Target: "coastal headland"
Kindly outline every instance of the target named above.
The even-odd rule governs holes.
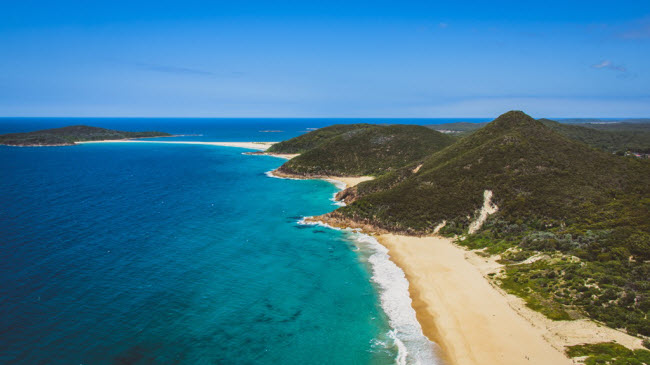
[[[389,250],[390,259],[404,272],[409,284],[409,293],[423,332],[429,339],[441,347],[443,360],[448,364],[461,365],[500,364],[576,364],[565,353],[568,346],[590,343],[615,342],[633,349],[642,349],[641,340],[623,332],[603,326],[587,319],[564,321],[554,321],[528,308],[522,299],[507,293],[496,285],[492,277],[504,267],[497,262],[498,257],[482,257],[477,250],[468,250],[453,243],[453,239],[436,235],[426,236],[410,236],[390,233],[378,227],[328,216],[306,218],[307,222],[319,222],[342,229],[357,229],[376,238],[378,242]],[[372,180],[372,176],[353,177],[329,176],[304,176],[275,170],[270,173],[276,177],[291,179],[319,179],[345,182],[345,188],[351,188],[362,182]]]

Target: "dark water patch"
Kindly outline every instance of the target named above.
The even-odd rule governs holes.
[[[308,229],[312,229],[314,227],[307,225],[297,224],[293,226],[294,228],[302,230]]]

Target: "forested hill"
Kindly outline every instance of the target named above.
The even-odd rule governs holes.
[[[129,139],[134,138],[143,138],[172,136],[167,133],[153,131],[141,132],[127,132],[95,127],[80,125],[52,129],[48,129],[24,133],[15,133],[0,135],[0,144],[14,146],[60,146],[73,145],[77,142],[88,141]]]
[[[650,130],[617,130],[595,129],[591,125],[587,126],[561,123],[547,119],[538,120],[553,130],[571,139],[582,142],[595,148],[601,149],[610,152],[623,152],[628,151],[650,153]],[[635,126],[642,126],[645,124],[635,124]]]
[[[357,133],[362,130],[376,127],[375,125],[367,124],[337,124],[315,130],[297,137],[275,144],[268,149],[268,152],[288,154],[296,154],[305,152],[313,148],[316,148],[330,140],[349,132],[353,133]]]
[[[452,144],[456,140],[449,136],[422,126],[410,125],[379,125],[357,124],[348,126],[338,125],[320,129],[275,145],[270,150],[271,152],[290,153],[302,153],[297,157],[292,159],[278,169],[283,173],[310,176],[346,176],[379,175],[423,160],[430,155]]]
[[[359,191],[364,198],[336,212],[354,219],[369,219],[381,227],[397,231],[427,233],[444,220],[449,221],[447,230],[467,227],[475,211],[482,206],[484,190],[493,190],[495,203],[500,207],[498,215],[513,222],[519,219],[537,220],[546,225],[557,226],[580,222],[585,223],[616,210],[619,216],[618,225],[625,219],[639,218],[639,199],[650,195],[650,164],[645,161],[624,158],[595,150],[560,135],[522,112],[508,112],[474,133],[426,159],[417,174],[410,170],[400,172],[400,183],[396,182],[388,176],[359,186]],[[622,201],[626,201],[630,204],[626,208]]]
[[[538,119],[546,126],[567,137],[605,151],[623,153],[628,151],[633,152],[650,153],[650,119],[644,119],[616,122],[607,122],[595,120],[564,120],[560,122],[548,119]],[[461,122],[455,123],[428,125],[429,128],[460,137],[468,135],[485,126],[488,123],[474,123]]]
[[[650,287],[648,283],[650,272],[650,161],[600,151],[562,135],[522,112],[515,111],[506,113],[479,130],[427,158],[419,169],[404,167],[348,190],[349,204],[319,219],[347,226],[372,226],[394,232],[410,234],[429,234],[440,224],[447,223],[440,231],[442,235],[465,237],[457,243],[493,254],[501,254],[502,263],[510,264],[498,281],[507,290],[524,298],[530,307],[554,319],[580,318],[586,316],[599,320],[614,328],[624,328],[629,333],[650,336]],[[490,192],[498,210],[490,215],[478,231],[468,235],[470,224],[476,221],[485,202],[486,192]],[[547,257],[528,264],[522,262],[534,255]]]

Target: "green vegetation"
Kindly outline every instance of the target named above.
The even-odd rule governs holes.
[[[583,261],[560,255],[554,255],[551,259],[537,261],[530,264],[508,265],[504,277],[500,278],[504,289],[525,299],[529,307],[543,313],[552,319],[565,319],[581,317],[583,313],[614,328],[625,328],[629,334],[650,335],[650,320],[646,319],[650,308],[650,291],[647,280],[649,272],[648,265],[629,265],[622,261],[610,260],[605,262],[591,261]]]
[[[478,123],[464,122],[456,122],[454,123],[436,124],[426,125],[426,127],[445,133],[457,136],[464,136],[470,134],[475,131],[487,125],[487,122]]]
[[[376,126],[369,124],[355,124],[341,125],[339,124],[321,128],[303,135],[275,144],[268,149],[268,152],[276,153],[295,154],[299,154],[320,146],[328,141],[345,133],[357,133],[367,128],[371,128]]]
[[[619,146],[630,149],[647,137],[641,133],[603,131],[545,120],[538,121],[519,111],[511,111],[472,133],[459,139],[435,132],[425,134],[422,127],[354,125],[346,127],[337,126],[313,135],[308,134],[286,142],[277,152],[295,152],[306,146],[314,146],[281,167],[285,171],[309,175],[351,175],[374,174],[377,178],[340,193],[348,205],[330,213],[330,217],[367,224],[393,232],[417,235],[431,233],[438,224],[447,221],[440,234],[465,237],[457,243],[487,255],[500,254],[505,270],[493,278],[507,291],[523,298],[528,306],[556,320],[590,317],[611,327],[624,329],[631,335],[650,336],[650,170],[650,161],[611,154]],[[499,208],[475,234],[467,235],[468,228],[482,206],[486,189],[493,192],[492,202]]]
[[[318,130],[282,143],[273,146],[273,152],[295,151],[307,144],[315,146],[284,164],[279,170],[285,173],[305,175],[359,176],[364,175],[378,175],[422,160],[433,153],[453,143],[454,138],[421,126],[407,125],[387,125],[354,125],[344,128],[340,125],[322,129],[334,128],[326,131]]]
[[[76,142],[84,141],[111,140],[135,138],[142,138],[170,136],[170,134],[161,132],[127,132],[87,126],[79,125],[60,128],[43,130],[24,133],[16,133],[0,135],[0,144],[4,145],[21,146],[55,146],[72,145]]]
[[[650,153],[650,119],[626,120],[618,122],[612,122],[595,119],[576,119],[562,120],[562,123],[547,119],[539,119],[543,124],[566,137],[609,152],[623,152],[628,151],[644,153]],[[456,123],[429,125],[427,127],[452,134],[456,136],[466,136],[485,126],[488,123],[475,123],[461,122]]]
[[[650,118],[635,118],[615,120],[590,119],[576,118],[574,119],[558,119],[556,120],[564,124],[570,124],[595,129],[606,131],[643,131],[650,132]]]
[[[631,334],[650,335],[650,261],[650,163],[644,160],[627,158],[596,150],[558,134],[543,124],[520,112],[508,112],[481,129],[426,159],[416,174],[409,165],[357,186],[352,203],[333,212],[330,216],[372,224],[383,229],[410,234],[426,234],[445,219],[447,224],[440,233],[450,236],[464,235],[483,203],[483,192],[490,189],[494,194],[493,201],[500,209],[488,219],[482,230],[458,243],[473,249],[485,249],[485,254],[502,254],[503,262],[508,265],[505,274],[498,278],[505,289],[524,298],[530,307],[556,320],[588,316],[615,328],[624,328]],[[545,259],[526,264],[520,262],[537,253],[547,255]]]
[[[499,216],[510,222],[525,220],[542,229],[579,223],[598,226],[603,224],[603,219],[615,220],[617,226],[648,227],[647,216],[648,207],[643,198],[650,193],[650,165],[646,161],[622,158],[594,150],[565,138],[521,112],[509,112],[485,127],[426,159],[418,173],[396,172],[391,176],[358,186],[361,199],[333,213],[350,219],[368,221],[384,229],[413,233],[427,233],[445,219],[448,223],[444,230],[449,234],[459,234],[466,230],[476,210],[482,206],[484,190],[492,190],[499,209]],[[366,194],[367,186],[372,186],[372,193]]]
[[[619,344],[613,343],[600,343],[596,344],[589,344],[572,346],[568,347],[566,354],[570,357],[587,357],[584,362],[587,365],[607,364],[616,365],[650,365],[650,351],[642,349],[635,350],[631,350]]]
[[[491,254],[501,254],[501,262],[506,265],[504,274],[497,277],[502,287],[507,291],[523,298],[529,307],[557,320],[587,316],[602,322],[613,328],[621,328],[633,335],[650,336],[650,281],[650,264],[647,260],[647,251],[641,247],[648,247],[647,226],[587,230],[579,225],[551,227],[546,229],[521,222],[510,223],[493,216],[487,222],[481,231],[457,243],[472,249],[484,249]],[[540,260],[530,263],[522,262],[536,254]],[[636,255],[629,250],[634,247]],[[611,221],[604,224],[616,224]]]
[[[594,129],[602,124],[574,125],[576,124],[563,124],[547,119],[539,119],[543,124],[555,131],[571,139],[582,142],[591,146],[597,148],[612,152],[623,152],[627,151],[650,152],[650,127],[646,131],[630,130],[614,130]],[[645,124],[632,124],[635,126],[645,126]],[[620,124],[614,124],[620,127]]]

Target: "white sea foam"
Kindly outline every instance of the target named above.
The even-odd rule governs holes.
[[[320,226],[349,232],[350,237],[355,241],[359,251],[368,256],[367,260],[372,271],[371,279],[378,289],[382,308],[389,320],[389,326],[393,329],[387,333],[398,353],[395,361],[397,365],[439,364],[443,363],[436,354],[439,349],[438,345],[430,341],[424,334],[421,326],[417,319],[415,311],[411,305],[412,301],[409,292],[409,284],[403,271],[394,263],[390,259],[387,249],[372,236],[361,233],[361,230],[352,228],[340,229],[319,221],[306,221],[307,216],[296,222],[299,224]],[[346,185],[334,180],[327,179],[340,189],[344,189]],[[391,345],[378,341],[387,347],[391,347]]]
[[[338,180],[332,179],[323,179],[333,184],[337,189],[342,190],[346,189],[347,185],[343,182]],[[332,198],[330,198],[330,201],[332,201],[334,206],[335,205],[340,207],[342,206],[346,206],[346,202],[336,200],[336,196],[338,192],[337,192],[333,194]]]
[[[302,180],[297,178],[283,177],[278,176],[274,174],[273,175],[274,170],[269,171],[265,172],[265,175],[268,177],[280,179],[295,180]]]
[[[335,227],[321,221],[307,221],[307,219],[312,218],[314,217],[307,216],[309,217],[304,217],[296,222],[299,224],[304,225],[311,225],[324,227],[335,230],[343,230],[343,229]],[[348,230],[352,232],[356,232],[355,230],[349,229],[345,229],[346,231]]]
[[[342,201],[336,200],[336,197],[337,193],[334,193],[332,197],[331,199],[330,197],[330,201],[332,201],[332,204],[340,207],[345,206],[346,206],[346,203]]]
[[[329,182],[336,186],[339,190],[343,190],[346,189],[347,185],[343,182],[335,179],[331,179],[327,178],[329,179],[324,179],[324,180]]]
[[[393,329],[389,334],[398,350],[398,355],[395,362],[400,365],[423,364],[437,364],[441,363],[436,353],[438,347],[423,334],[421,326],[417,320],[415,311],[411,305],[411,299],[409,295],[409,284],[402,270],[390,260],[387,249],[378,242],[374,237],[358,232],[350,232],[351,236],[359,246],[361,250],[369,254],[368,261],[372,271],[372,280],[378,288],[380,296],[381,305],[389,320],[389,325]]]
[[[417,320],[415,311],[412,307],[409,292],[409,284],[402,270],[390,260],[387,249],[383,246],[372,236],[361,233],[359,229],[348,228],[344,229],[333,227],[323,222],[305,221],[307,217],[297,221],[300,224],[321,226],[339,230],[347,231],[358,247],[359,251],[368,256],[367,261],[370,265],[372,273],[371,279],[378,289],[382,308],[387,315],[391,329],[387,336],[392,340],[392,345],[379,341],[387,347],[393,347],[397,348],[396,364],[400,365],[431,364],[441,364],[440,358],[435,354],[439,347],[423,334],[421,326]]]

